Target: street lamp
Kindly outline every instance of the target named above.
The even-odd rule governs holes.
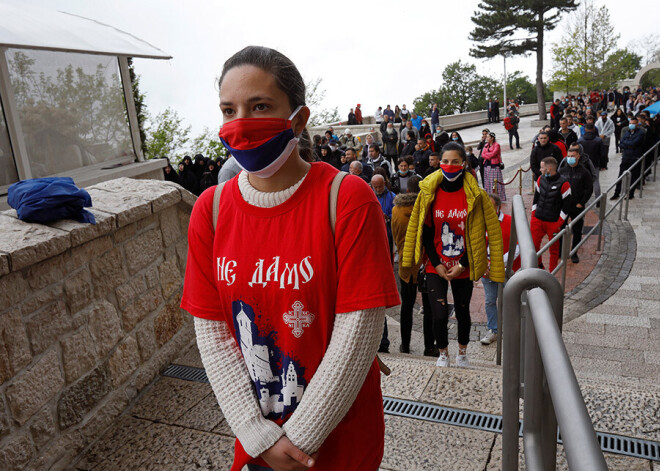
[[[511,51],[510,47],[503,46],[500,50],[503,56],[504,64],[504,78],[503,97],[503,101],[504,117],[508,116],[507,109],[508,107],[506,85],[507,85],[506,62],[507,53]]]

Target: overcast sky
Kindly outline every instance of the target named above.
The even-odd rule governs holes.
[[[221,120],[215,83],[224,61],[246,45],[261,45],[278,49],[294,61],[306,81],[320,77],[326,93],[324,107],[338,106],[343,120],[349,108],[361,103],[364,114],[371,114],[380,105],[406,103],[410,108],[414,98],[440,85],[442,72],[446,65],[459,59],[476,64],[479,73],[493,76],[502,74],[502,58],[485,61],[471,58],[469,34],[473,27],[470,17],[477,8],[479,0],[407,2],[403,1],[336,1],[332,2],[251,0],[107,0],[0,0],[4,2],[33,5],[76,14],[103,22],[141,38],[173,56],[171,61],[136,59],[135,64],[149,112],[155,115],[169,106],[178,111],[196,135],[205,127],[218,128]],[[621,34],[620,48],[657,29],[656,1],[650,0],[628,2],[609,0],[594,0],[596,5],[608,5],[616,31]],[[535,57],[507,59],[507,72],[521,70],[535,82]],[[549,75],[552,65],[549,43],[557,40],[563,29],[561,24],[547,36],[545,74]]]

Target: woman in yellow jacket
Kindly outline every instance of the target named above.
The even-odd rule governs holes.
[[[469,172],[465,172],[466,153],[463,147],[455,143],[448,143],[442,149],[440,172],[434,172],[420,183],[420,192],[414,206],[406,234],[402,264],[409,267],[420,262],[424,251],[429,259],[426,265],[427,282],[433,315],[433,327],[439,343],[440,355],[437,361],[438,366],[449,366],[447,325],[449,313],[447,299],[449,284],[451,285],[458,328],[458,351],[456,362],[458,366],[468,367],[467,348],[471,323],[469,307],[472,294],[473,282],[479,280],[488,269],[487,244],[490,248],[490,279],[501,283],[505,279],[502,235],[497,216],[485,191],[479,187],[476,180]]]

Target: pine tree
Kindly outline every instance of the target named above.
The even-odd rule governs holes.
[[[554,29],[562,13],[576,9],[578,5],[576,0],[482,0],[472,18],[475,28],[470,34],[470,40],[480,44],[470,50],[470,54],[476,58],[491,58],[502,54],[513,55],[526,55],[532,52],[536,52],[537,63],[536,76],[536,84],[539,115],[540,120],[546,118],[543,77],[543,57],[544,38],[545,32]]]

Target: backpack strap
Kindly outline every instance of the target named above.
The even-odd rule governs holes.
[[[337,208],[338,194],[341,183],[344,178],[349,173],[340,171],[335,176],[332,182],[329,197],[329,214],[333,237],[335,233],[336,219]]]
[[[336,219],[337,208],[338,193],[341,183],[344,178],[349,173],[340,171],[335,176],[332,182],[329,197],[329,213],[333,237],[335,233]],[[387,376],[389,376],[391,372],[390,368],[384,363],[377,354],[376,358],[380,371]]]
[[[217,223],[219,215],[219,206],[222,190],[226,182],[224,182],[217,185],[214,192],[213,205],[213,226],[214,232],[216,231]]]

